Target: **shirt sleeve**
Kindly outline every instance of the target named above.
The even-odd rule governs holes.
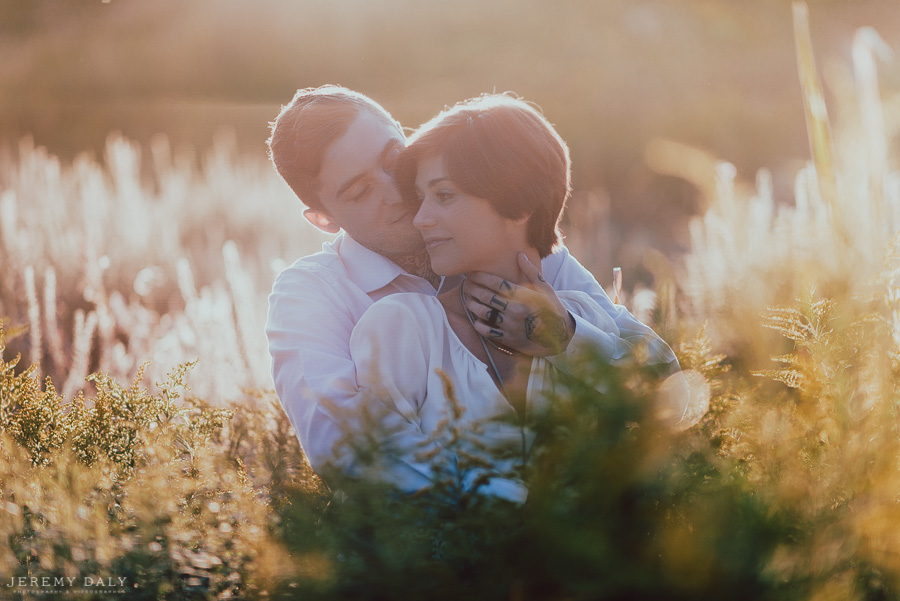
[[[338,442],[344,437],[339,413],[342,407],[357,404],[355,398],[359,391],[349,349],[349,341],[355,319],[348,302],[328,283],[326,278],[313,271],[288,270],[279,275],[269,297],[269,308],[266,329],[272,363],[272,372],[277,395],[297,434],[304,452],[313,469],[318,472],[342,463],[336,452]]]
[[[643,345],[647,363],[663,366],[662,372],[667,375],[679,371],[680,367],[673,351],[652,329],[639,321],[623,306],[614,304],[590,272],[585,268],[564,248],[544,259],[543,265],[547,275],[547,280],[559,293],[563,303],[573,316],[576,323],[575,335],[563,354],[549,358],[555,365],[561,357],[571,357],[581,345],[589,344],[597,348],[602,355],[614,363],[630,358],[636,346]]]

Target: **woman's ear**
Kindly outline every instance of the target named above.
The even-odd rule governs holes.
[[[305,209],[303,212],[304,217],[315,227],[329,234],[337,234],[341,229],[328,215],[323,212],[312,209]]]

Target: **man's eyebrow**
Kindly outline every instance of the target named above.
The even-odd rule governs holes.
[[[367,173],[363,172],[351,178],[342,184],[336,192],[336,196],[340,196],[355,183],[367,175]],[[386,144],[379,156],[379,164],[382,164],[387,154],[400,145],[400,141],[394,138]]]

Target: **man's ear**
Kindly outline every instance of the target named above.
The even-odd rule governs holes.
[[[303,213],[304,217],[313,225],[317,228],[329,234],[337,234],[341,229],[328,215],[323,212],[312,209],[305,209]]]
[[[532,214],[533,213],[525,213],[525,214],[514,219],[512,220],[516,223],[519,224],[523,224],[527,222],[531,218]]]

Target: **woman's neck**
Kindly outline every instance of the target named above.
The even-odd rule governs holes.
[[[528,282],[528,278],[524,275],[519,266],[518,259],[519,251],[517,251],[488,264],[478,271],[486,272],[516,284],[523,284]],[[528,248],[523,252],[525,252],[531,262],[540,269],[540,261],[539,254],[536,249]]]

